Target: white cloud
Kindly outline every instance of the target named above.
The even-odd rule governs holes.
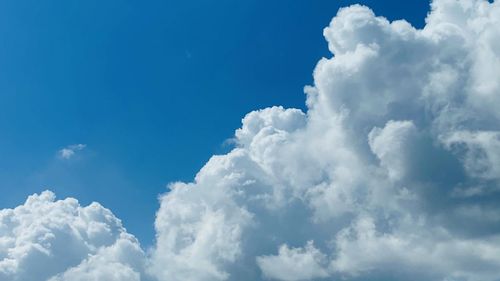
[[[2,211],[0,230],[0,277],[6,280],[29,280],[35,276],[60,280],[145,280],[147,272],[159,281],[206,281],[227,280],[250,281],[267,279],[290,280],[429,280],[500,281],[500,228],[498,224],[500,186],[500,115],[497,108],[500,103],[499,62],[500,3],[477,0],[434,0],[424,28],[420,30],[403,21],[391,22],[375,15],[369,8],[357,5],[341,9],[324,32],[333,56],[321,59],[314,70],[314,85],[306,87],[308,112],[274,107],[248,113],[235,135],[237,147],[229,153],[212,157],[190,183],[172,183],[170,192],[161,196],[155,224],[157,240],[144,262],[138,242],[125,231],[110,212],[96,204],[81,208],[73,198],[55,202],[50,192],[32,197],[18,209]]]
[[[332,260],[332,269],[344,273],[349,277],[364,276],[371,276],[373,272],[387,271],[387,275],[398,276],[402,280],[441,280],[445,278],[453,280],[497,280],[500,257],[497,253],[500,249],[500,235],[481,238],[468,238],[456,237],[445,229],[431,227],[423,220],[413,220],[407,217],[391,232],[385,232],[378,231],[376,222],[371,217],[361,217],[350,226],[338,233],[335,242],[338,249],[338,256]]]
[[[155,273],[168,259],[170,266],[160,269],[162,280],[175,279],[179,272],[191,272],[183,276],[188,280],[259,280],[266,278],[285,280],[315,280],[327,277],[334,279],[449,280],[491,281],[500,279],[498,254],[500,229],[490,224],[498,211],[498,156],[500,152],[497,135],[500,131],[498,110],[500,87],[495,81],[500,73],[494,66],[500,55],[496,38],[500,30],[500,3],[475,0],[435,0],[423,30],[416,29],[404,21],[391,22],[375,15],[369,8],[359,5],[341,9],[324,33],[334,57],[321,59],[314,72],[314,85],[306,88],[308,112],[276,107],[253,112],[244,117],[242,128],[236,131],[237,148],[226,155],[214,156],[197,175],[193,184],[176,183],[173,191],[163,196],[157,220],[158,244],[151,261]],[[212,226],[229,237],[224,243],[212,237],[214,243],[204,244],[207,234],[203,227],[213,212],[221,219],[211,220]],[[234,251],[230,258],[220,258],[229,245]],[[207,279],[207,270],[195,264],[209,264],[213,274]],[[471,206],[470,196],[456,196],[473,192],[475,196]],[[286,245],[307,245],[303,248],[290,248]],[[194,246],[198,255],[191,259]]]
[[[315,248],[312,241],[309,241],[305,247],[306,248],[290,248],[286,245],[282,245],[277,256],[263,256],[257,257],[257,264],[262,271],[265,277],[272,279],[291,281],[308,280],[319,278],[324,278],[330,276],[325,265],[327,259],[325,255]]]
[[[416,138],[416,129],[414,124],[410,121],[392,121],[392,120],[387,123],[383,129],[376,127],[372,129],[368,135],[368,139],[371,150],[379,159],[383,167],[387,169],[388,173],[390,179],[399,179],[403,177],[406,169],[409,167],[404,167],[408,161],[405,157],[406,152],[410,150],[410,145],[409,141]]]
[[[68,269],[64,272],[49,279],[49,281],[80,281],[95,280],[118,281],[141,281],[141,272],[144,266],[143,253],[135,239],[129,235],[125,234],[116,241],[113,245],[99,249],[96,254],[90,255],[78,265]]]
[[[97,203],[83,207],[74,199],[55,200],[54,194],[48,191],[30,196],[24,204],[13,209],[4,209],[0,211],[0,280],[11,281],[35,281],[46,280],[52,277],[51,281],[74,280],[139,280],[143,265],[143,253],[134,237],[126,232],[121,223],[111,212]]]
[[[75,154],[77,152],[83,150],[86,146],[86,144],[72,144],[74,145],[70,145],[58,151],[58,155],[63,159],[68,159],[72,158]]]

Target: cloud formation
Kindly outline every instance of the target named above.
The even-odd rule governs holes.
[[[33,281],[48,280],[52,281],[81,280],[108,280],[133,281],[140,280],[144,259],[144,254],[137,240],[125,231],[120,221],[109,211],[96,202],[82,208],[76,199],[55,200],[54,194],[48,190],[42,193],[30,196],[24,204],[13,209],[6,209],[0,210],[0,280],[25,281]]]
[[[249,113],[236,133],[237,148],[225,155],[214,156],[197,175],[193,183],[173,183],[171,191],[163,196],[157,218],[158,243],[151,260],[154,272],[164,280],[321,280],[496,280],[500,280],[500,244],[499,197],[500,116],[497,108],[500,103],[500,50],[497,39],[500,34],[500,3],[474,0],[435,0],[423,30],[416,29],[404,20],[391,22],[375,15],[369,8],[359,5],[342,9],[323,32],[334,57],[321,59],[314,72],[314,85],[306,88],[308,110],[304,113],[299,110],[274,107]]]
[[[97,204],[81,208],[73,198],[55,202],[50,192],[30,197],[24,205],[12,210],[3,210],[0,219],[0,280],[33,280],[34,276],[62,280],[125,280],[192,281],[319,280],[500,281],[500,169],[500,44],[500,3],[477,0],[434,0],[424,29],[416,29],[404,20],[391,22],[375,15],[368,7],[357,5],[341,9],[324,31],[332,57],[320,59],[314,71],[314,85],[306,87],[307,111],[273,107],[249,113],[242,121],[242,127],[235,132],[236,147],[227,154],[213,156],[190,183],[177,182],[170,185],[170,191],[161,196],[155,224],[156,244],[145,257],[137,242],[110,212]],[[57,244],[73,245],[62,253]]]
[[[72,144],[74,145],[70,145],[58,151],[58,155],[63,159],[68,159],[72,158],[75,154],[77,152],[82,150],[86,148],[86,144]]]

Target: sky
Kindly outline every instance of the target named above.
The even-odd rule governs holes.
[[[4,2],[0,4],[0,70],[0,193],[0,280],[7,281],[363,281],[500,281],[500,43],[500,1],[472,0],[434,0],[428,1],[273,1],[269,3],[234,1],[168,3],[164,2],[135,3],[123,1]]]
[[[28,195],[48,189],[52,190],[61,198],[72,196],[86,204],[96,201],[111,209],[144,244],[152,244],[154,215],[159,205],[156,197],[165,191],[168,183],[179,180],[190,181],[211,155],[226,152],[231,146],[229,140],[245,114],[253,110],[275,105],[305,109],[304,86],[312,83],[312,71],[320,57],[330,57],[322,31],[340,7],[356,3],[364,3],[390,19],[406,19],[420,28],[429,9],[427,1],[266,1],[149,1],[145,3],[134,1],[52,1],[46,2],[23,0],[0,3],[0,86],[0,192],[0,208],[13,207],[23,202]],[[74,144],[85,144],[85,148],[69,159],[58,158],[58,151]]]

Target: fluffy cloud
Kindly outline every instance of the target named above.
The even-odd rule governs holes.
[[[24,204],[13,209],[4,209],[0,211],[0,280],[25,281],[39,281],[48,279],[52,281],[75,280],[140,280],[141,273],[144,261],[143,253],[136,239],[125,231],[120,222],[111,212],[97,203],[84,207],[80,206],[77,200],[71,198],[56,201],[53,193],[46,191],[42,193],[30,196]]]
[[[500,3],[477,0],[434,0],[424,29],[416,29],[405,21],[390,22],[360,4],[341,9],[324,32],[332,57],[321,59],[314,70],[314,85],[306,87],[307,111],[274,107],[248,113],[235,135],[236,147],[229,153],[212,157],[190,183],[172,183],[169,192],[161,196],[155,226],[157,234],[156,243],[145,260],[136,240],[125,231],[109,211],[96,204],[81,208],[73,198],[55,202],[51,193],[30,197],[26,204],[15,209],[2,211],[0,250],[0,277],[6,280],[32,280],[33,276],[63,280],[145,280],[147,274],[159,281],[286,280],[430,280],[491,281],[500,280],[500,169],[500,114],[497,107],[500,103]]]
[[[323,264],[326,262],[326,256],[313,246],[313,242],[309,241],[305,248],[293,248],[291,249],[286,245],[281,246],[277,256],[265,256],[257,257],[257,262],[265,277],[275,279],[291,281],[302,280],[311,280],[317,278],[323,278],[329,275]]]
[[[414,125],[411,121],[389,121],[383,129],[376,127],[372,129],[368,136],[368,141],[372,151],[380,160],[381,166],[387,169],[388,173],[390,179],[398,179],[403,177],[405,172],[406,167],[405,166],[408,160],[403,157],[406,152],[410,150],[410,140],[414,139],[416,134],[416,129]]]
[[[355,280],[450,280],[490,281],[500,280],[500,229],[497,218],[499,197],[500,116],[496,107],[500,104],[499,62],[500,3],[475,0],[435,0],[424,29],[416,29],[404,20],[391,22],[375,15],[369,8],[359,5],[341,9],[324,32],[333,57],[321,59],[314,72],[314,85],[306,87],[308,111],[304,113],[298,110],[275,107],[249,113],[236,133],[237,148],[225,155],[214,156],[197,175],[193,183],[173,183],[172,191],[162,196],[157,219],[158,243],[151,260],[154,272],[161,273],[161,280],[177,280],[180,271],[184,280],[317,280],[325,278]]]
[[[381,231],[377,230],[379,226],[372,217],[360,217],[349,227],[339,232],[335,240],[338,255],[331,263],[332,269],[347,274],[344,276],[353,277],[362,276],[367,277],[379,275],[385,278],[390,278],[396,276],[397,280],[498,280],[498,266],[500,259],[498,254],[500,239],[499,235],[480,237],[458,237],[442,227],[432,227],[423,220],[413,220],[409,218],[399,221],[397,229],[390,231]]]

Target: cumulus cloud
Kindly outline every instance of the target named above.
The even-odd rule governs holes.
[[[70,145],[58,151],[58,155],[63,159],[68,159],[72,158],[75,154],[77,152],[83,150],[86,146],[86,144],[72,144],[74,145]]]
[[[500,208],[500,112],[500,50],[500,3],[477,0],[434,0],[424,29],[416,29],[404,20],[391,22],[374,14],[368,7],[357,5],[341,9],[324,31],[332,56],[319,61],[314,71],[314,85],[305,87],[307,111],[274,107],[248,113],[235,133],[236,147],[227,154],[213,156],[190,183],[171,183],[169,192],[162,195],[155,223],[157,241],[145,257],[137,242],[110,212],[97,204],[81,208],[73,198],[55,202],[50,192],[32,196],[24,205],[1,213],[0,270],[2,280],[33,280],[34,276],[62,280],[144,280],[149,276],[159,281],[286,280],[430,280],[491,281],[500,280]]]
[[[388,173],[390,179],[398,179],[403,177],[406,168],[405,166],[408,160],[404,158],[405,152],[409,150],[410,140],[414,139],[416,133],[416,129],[414,125],[411,121],[392,121],[392,120],[387,123],[383,129],[376,127],[372,129],[368,136],[368,140],[371,150],[379,159],[382,166],[387,169]]]
[[[424,29],[416,29],[404,20],[391,22],[374,14],[368,7],[357,5],[341,9],[324,31],[332,57],[321,59],[314,70],[314,85],[306,87],[308,112],[274,107],[249,113],[235,134],[237,147],[226,155],[214,156],[198,174],[193,183],[174,183],[172,191],[162,196],[157,219],[158,242],[151,260],[153,272],[161,274],[161,280],[175,280],[181,271],[185,280],[317,280],[326,278],[352,280],[450,280],[491,281],[500,279],[500,227],[495,213],[499,212],[499,134],[500,70],[496,67],[500,54],[497,39],[500,34],[500,3],[476,0],[434,0]],[[211,231],[207,232],[207,220],[215,214],[218,220],[211,219]],[[227,237],[221,243],[218,235]],[[204,268],[193,264],[210,265]],[[205,243],[209,236],[213,243]]]
[[[325,255],[315,248],[312,241],[308,241],[307,245],[303,248],[294,248],[290,249],[287,245],[282,245],[277,256],[263,256],[257,257],[257,264],[262,271],[264,276],[271,279],[285,280],[289,281],[310,280],[317,278],[323,278],[329,275],[326,268],[324,266],[327,260]]]
[[[107,209],[96,203],[84,207],[80,206],[77,200],[70,198],[56,201],[54,193],[46,191],[41,193],[30,196],[24,204],[13,209],[4,209],[0,211],[0,280],[13,281],[33,281],[48,280],[52,281],[77,280],[139,280],[143,271],[144,255],[137,240],[124,229],[120,221]]]

